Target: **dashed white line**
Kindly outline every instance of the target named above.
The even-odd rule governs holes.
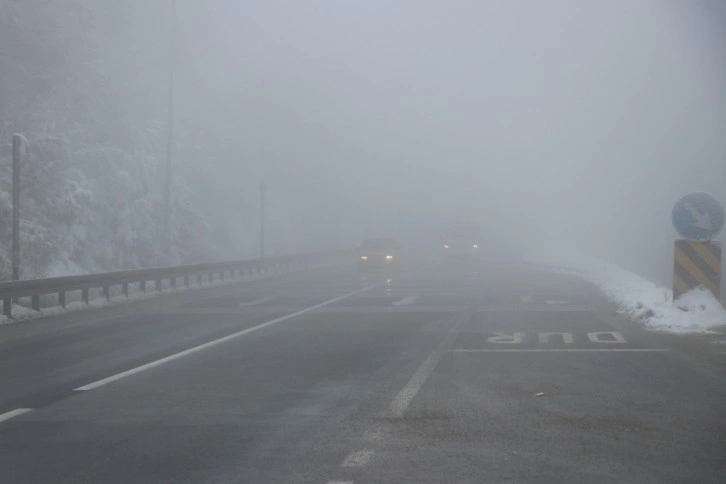
[[[385,436],[386,432],[384,428],[380,427],[374,427],[376,428],[369,429],[365,431],[363,436],[363,440],[367,442],[374,442],[382,440]]]
[[[240,302],[237,306],[241,308],[246,307],[253,306],[265,303],[273,300],[273,298],[262,298],[264,299],[252,300],[254,301]]]
[[[347,456],[341,465],[341,467],[363,467],[367,465],[373,455],[373,451],[369,450],[361,450],[352,452]]]
[[[328,483],[326,484],[354,484],[354,481],[328,481]]]
[[[519,349],[452,349],[451,352],[666,352],[670,351],[669,349],[655,348],[602,348],[578,349],[566,348],[556,349],[558,348],[547,349],[521,348]]]
[[[8,420],[12,418],[26,413],[31,411],[33,409],[29,408],[19,408],[11,411],[5,412],[7,413],[0,414],[0,422],[2,422]]]
[[[443,356],[444,352],[434,351],[425,361],[401,391],[396,396],[391,403],[389,407],[389,412],[391,417],[398,418],[402,417],[407,408],[420,389],[433,372]]]
[[[471,316],[471,313],[466,316],[460,315],[452,326],[441,344],[435,349],[418,369],[400,392],[394,398],[389,406],[388,411],[382,416],[392,418],[401,418],[410,404],[424,384],[435,370],[439,362],[452,346],[459,332],[459,328],[464,320],[468,320]]]
[[[273,325],[296,317],[310,312],[361,293],[367,291],[376,285],[371,285],[321,303],[289,314],[217,339],[199,345],[180,352],[100,380],[74,389],[76,391],[85,391],[94,389],[107,384],[142,372],[169,362],[200,351]]]

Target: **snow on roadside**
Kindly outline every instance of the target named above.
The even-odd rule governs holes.
[[[620,313],[640,322],[649,330],[680,334],[712,332],[716,327],[726,325],[726,311],[719,302],[708,290],[701,288],[694,289],[678,298],[674,305],[672,301],[672,290],[659,285],[634,273],[602,260],[580,255],[563,257],[550,254],[543,254],[530,261],[557,272],[572,275],[597,285],[609,299],[617,305]]]

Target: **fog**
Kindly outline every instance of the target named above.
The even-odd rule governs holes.
[[[305,1],[176,0],[173,166],[189,202],[204,219],[216,244],[197,251],[196,258],[255,256],[260,182],[268,184],[267,238],[271,254],[354,246],[370,236],[394,235],[409,249],[436,244],[442,227],[450,223],[479,223],[492,244],[515,247],[523,253],[552,248],[584,251],[666,284],[670,280],[674,232],[669,218],[674,201],[690,191],[708,191],[725,203],[726,158],[726,3],[719,1],[412,1]],[[164,160],[172,2],[135,0],[97,10],[92,1],[66,3],[87,6],[96,42],[95,62],[112,81],[104,96],[151,125],[150,157]],[[4,138],[10,130],[35,129],[4,117]],[[19,2],[4,0],[0,4],[18,9]],[[103,102],[92,109],[108,109]]]

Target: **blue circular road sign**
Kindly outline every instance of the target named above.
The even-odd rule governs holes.
[[[686,239],[701,241],[709,240],[716,236],[722,229],[726,216],[723,208],[716,198],[706,193],[691,193],[680,199],[675,205],[672,212],[672,221],[677,232]]]

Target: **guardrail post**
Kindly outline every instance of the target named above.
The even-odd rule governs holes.
[[[155,283],[157,292],[161,293],[163,289],[163,280],[168,279],[169,285],[175,289],[181,286],[180,278],[184,277],[184,285],[189,288],[194,280],[202,287],[208,276],[211,285],[215,283],[215,276],[222,281],[230,281],[256,275],[277,274],[293,268],[304,269],[335,260],[335,256],[326,258],[315,254],[306,256],[275,257],[264,259],[242,260],[223,263],[200,264],[148,270],[124,271],[102,274],[72,277],[53,278],[28,284],[24,282],[16,282],[0,283],[0,297],[3,307],[3,314],[8,317],[12,317],[12,306],[20,298],[31,298],[31,305],[34,310],[40,310],[40,297],[44,294],[57,294],[57,304],[65,309],[68,291],[81,291],[81,299],[84,304],[89,304],[90,290],[98,288],[107,301],[111,300],[111,286],[120,285],[124,297],[129,298],[129,285],[139,283],[140,290],[146,294],[147,282]]]
[[[8,318],[12,318],[12,298],[3,298],[3,314]]]

